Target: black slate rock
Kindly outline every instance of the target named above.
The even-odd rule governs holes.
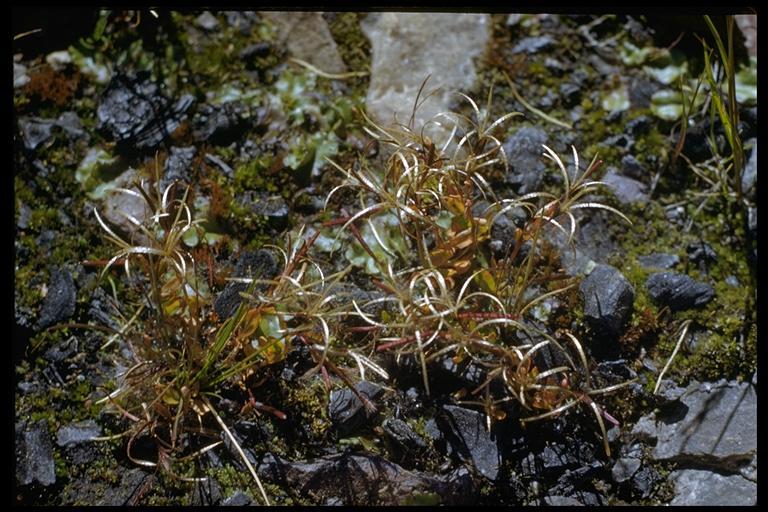
[[[408,457],[413,454],[426,449],[427,445],[423,438],[418,434],[404,421],[400,419],[395,418],[385,420],[382,425],[383,430],[389,445],[394,453],[402,458]]]
[[[610,336],[617,336],[621,334],[623,328],[631,313],[634,301],[635,293],[632,286],[619,270],[609,265],[598,264],[580,286],[580,290],[584,304],[584,313],[588,323],[597,332]]]
[[[663,306],[668,306],[673,312],[703,306],[710,302],[714,296],[714,289],[710,285],[696,281],[687,275],[673,272],[663,272],[652,274],[646,281],[645,286],[654,302]]]
[[[250,127],[252,122],[250,109],[240,101],[231,101],[220,105],[202,105],[194,119],[194,136],[197,141],[208,142],[217,145],[226,145],[235,140]]]
[[[548,139],[547,133],[539,128],[525,127],[520,129],[505,142],[503,146],[510,166],[510,170],[507,180],[521,194],[527,193],[537,189],[541,183],[546,167],[541,157],[543,151],[542,144],[546,144]]]
[[[149,73],[141,72],[134,75],[115,75],[102,95],[97,111],[98,129],[107,134],[121,146],[125,148],[131,147],[141,150],[153,149],[159,145],[175,131],[184,119],[186,113],[195,101],[192,95],[183,95],[174,104],[161,93],[161,87],[150,79]]]
[[[649,131],[652,124],[651,119],[647,116],[643,115],[626,122],[626,129],[630,134],[634,136],[638,136],[646,133]]]
[[[73,277],[69,271],[62,269],[53,270],[48,286],[48,291],[46,296],[43,301],[40,315],[37,326],[38,331],[66,320],[74,315],[76,303],[76,289]]]
[[[437,418],[436,425],[440,433],[440,437],[445,440],[448,453],[457,455],[462,460],[471,462],[480,473],[490,480],[495,480],[499,474],[501,464],[498,446],[494,436],[486,428],[486,414],[457,406],[445,405]]]
[[[694,242],[690,244],[686,248],[689,260],[694,263],[709,263],[717,261],[717,254],[711,246],[705,242],[700,241],[698,242]]]
[[[623,157],[621,161],[621,169],[623,174],[635,179],[641,180],[647,177],[649,173],[641,163],[637,159],[634,155],[628,154]]]
[[[22,423],[16,424],[16,477],[19,485],[28,485],[36,482],[44,486],[52,485],[56,482],[55,467],[53,456],[53,447],[50,437],[46,420],[42,419],[30,425]]]
[[[248,251],[243,253],[235,266],[233,277],[246,278],[259,278],[268,279],[275,276],[278,270],[278,264],[273,254],[269,250],[260,249],[252,252]],[[247,291],[248,285],[244,283],[230,282],[223,291],[216,296],[213,303],[214,309],[220,318],[225,319],[233,315],[242,300],[240,293]]]
[[[190,183],[189,175],[191,171],[191,166],[198,151],[193,145],[188,147],[172,147],[165,164],[163,174],[160,180],[160,190],[164,190],[175,181],[178,181],[186,184]]]
[[[342,435],[348,435],[362,427],[366,420],[373,416],[373,412],[367,410],[362,402],[350,388],[345,388],[332,391],[330,395],[329,406],[329,417]],[[361,381],[355,387],[357,392],[369,400],[373,400],[380,396],[385,391],[379,386],[367,381]]]

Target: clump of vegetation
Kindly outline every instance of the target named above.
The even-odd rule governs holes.
[[[543,232],[550,226],[564,232],[570,245],[577,227],[574,211],[586,208],[607,209],[629,221],[615,208],[585,199],[603,183],[589,179],[601,164],[595,157],[581,174],[578,155],[573,148],[574,172],[569,172],[559,157],[546,145],[544,155],[557,165],[564,179],[564,191],[558,196],[545,192],[533,192],[514,199],[498,199],[484,177],[497,166],[505,166],[507,160],[497,134],[504,122],[517,114],[511,113],[492,121],[471,98],[461,95],[472,105],[473,118],[453,113],[441,113],[416,132],[412,123],[385,128],[369,120],[368,134],[393,150],[382,171],[366,162],[344,171],[345,181],[328,194],[327,203],[340,188],[349,187],[357,191],[362,209],[348,218],[331,221],[349,229],[373,262],[378,278],[373,282],[387,294],[364,305],[385,302],[394,305],[375,318],[353,303],[357,315],[365,321],[371,349],[379,352],[394,351],[398,358],[415,356],[420,363],[425,391],[431,392],[428,371],[430,361],[451,356],[456,363],[469,358],[487,369],[487,380],[472,393],[486,409],[488,422],[507,416],[500,404],[514,399],[525,411],[523,422],[550,418],[580,403],[587,403],[595,413],[605,440],[604,416],[613,421],[590,397],[621,386],[593,390],[587,356],[581,342],[567,330],[552,335],[536,327],[531,321],[531,308],[549,297],[565,292],[577,284],[547,262]],[[517,230],[504,258],[497,259],[488,247],[493,220],[514,207],[527,211],[526,221]],[[377,218],[394,215],[406,251],[394,251],[377,230]],[[450,132],[440,146],[424,133],[431,124]],[[386,259],[361,236],[355,224],[365,222]],[[537,361],[537,355],[545,350],[557,352],[559,364],[547,365]],[[491,382],[501,380],[507,392],[503,397],[492,397]]]
[[[223,391],[239,390],[246,410],[258,409],[285,419],[284,413],[255,398],[266,367],[283,361],[292,347],[305,346],[314,366],[303,377],[320,373],[330,390],[332,374],[349,387],[370,411],[375,406],[355,389],[355,380],[374,374],[387,380],[388,374],[373,358],[376,353],[393,352],[397,359],[415,357],[421,368],[425,390],[431,394],[429,364],[437,359],[470,360],[485,368],[487,377],[467,402],[484,406],[489,424],[508,415],[507,401],[519,403],[523,423],[552,417],[584,402],[595,414],[609,454],[604,418],[616,423],[591,397],[623,387],[624,383],[604,388],[593,387],[588,356],[581,342],[570,331],[546,332],[532,320],[533,306],[573,288],[577,282],[558,269],[543,233],[551,227],[564,232],[570,245],[577,227],[576,210],[600,208],[629,219],[612,207],[586,199],[603,184],[591,179],[600,164],[596,156],[582,173],[577,152],[573,148],[574,170],[570,172],[557,154],[544,145],[544,155],[557,165],[565,183],[561,195],[537,191],[512,199],[498,199],[484,176],[507,163],[497,132],[513,112],[493,121],[466,95],[474,117],[444,112],[428,123],[449,133],[439,145],[410,124],[385,128],[368,119],[368,133],[393,152],[381,170],[365,160],[344,172],[344,181],[327,195],[328,204],[339,190],[350,187],[363,205],[357,213],[325,222],[326,228],[338,227],[337,240],[348,230],[370,264],[365,265],[383,296],[359,303],[343,284],[356,262],[328,275],[311,254],[322,231],[309,232],[303,227],[281,247],[270,246],[283,256],[282,271],[273,279],[230,278],[248,284],[234,315],[219,319],[211,306],[211,294],[186,241],[201,228],[194,218],[190,190],[177,182],[160,191],[158,178],[118,191],[144,199],[152,215],[145,220],[123,214],[136,229],[129,237],[121,236],[94,211],[107,239],[119,249],[106,263],[102,276],[120,264],[142,299],[131,309],[129,322],[117,333],[129,345],[133,362],[102,402],[131,422],[125,433],[129,458],[142,466],[159,467],[174,475],[174,464],[188,462],[221,444],[221,431],[240,454],[268,504],[268,499],[255,470],[215,406]],[[500,259],[489,248],[491,225],[513,207],[526,211],[526,219]],[[142,436],[155,440],[156,459],[134,454],[133,447]],[[491,388],[497,380],[505,391],[500,397]]]

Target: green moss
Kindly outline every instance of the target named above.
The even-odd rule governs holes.
[[[329,30],[336,43],[339,54],[349,70],[354,71],[370,71],[371,44],[360,28],[361,14],[352,12],[336,13],[329,24]],[[353,90],[352,96],[365,97],[370,78],[366,77],[354,77],[346,80]]]

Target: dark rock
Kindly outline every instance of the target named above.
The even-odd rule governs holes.
[[[205,159],[206,161],[215,165],[221,170],[226,177],[233,179],[234,177],[234,170],[221,159],[214,155],[210,154],[206,154]]]
[[[52,272],[50,280],[48,284],[48,291],[46,296],[43,301],[39,319],[38,318],[37,329],[41,330],[61,322],[73,316],[75,312],[76,300],[76,289],[72,275],[67,269],[57,269]]]
[[[601,181],[607,184],[610,188],[610,190],[622,204],[640,203],[644,203],[648,200],[647,187],[645,184],[636,180],[619,175],[615,168],[611,167]]]
[[[102,325],[119,331],[120,326],[114,318],[119,318],[120,313],[114,303],[112,298],[100,287],[96,287],[91,298],[88,311],[88,316]]]
[[[606,500],[596,490],[593,482],[599,479],[601,471],[603,470],[602,464],[596,461],[592,463],[572,470],[566,470],[558,479],[557,484],[548,490],[550,496],[567,497],[576,499],[580,504],[588,506],[597,506],[605,504]]]
[[[548,139],[547,133],[542,129],[530,127],[525,127],[520,129],[503,144],[511,170],[506,180],[515,187],[520,195],[539,189],[546,166],[540,157],[543,151],[542,144],[546,144]]]
[[[626,134],[623,133],[619,134],[610,136],[603,140],[600,144],[609,148],[617,148],[627,150],[633,147],[635,143],[634,138]]]
[[[497,443],[486,427],[486,415],[482,413],[456,406],[446,405],[437,419],[437,425],[447,444],[449,454],[455,454],[461,459],[472,463],[481,474],[491,480],[495,480],[499,473],[501,463]]]
[[[608,63],[596,53],[590,53],[587,59],[587,62],[600,76],[607,77],[611,76],[619,72],[619,68],[615,66]]]
[[[594,372],[610,381],[622,380],[630,380],[636,378],[637,374],[629,365],[625,359],[618,359],[611,361],[602,361],[595,367]]]
[[[621,334],[623,328],[631,313],[635,296],[634,289],[620,271],[610,265],[598,264],[581,284],[580,289],[581,295],[584,302],[584,313],[587,321],[593,329],[602,334],[610,336],[617,336]]]
[[[757,107],[752,107],[750,108],[742,108],[739,112],[741,135],[742,140],[747,140],[751,139],[757,135]]]
[[[56,482],[55,467],[53,455],[53,448],[46,420],[42,419],[35,423],[30,425],[23,423],[16,423],[16,477],[19,485],[28,485],[36,482],[44,486],[52,485]]]
[[[16,227],[20,230],[24,230],[29,227],[29,223],[31,219],[32,210],[29,206],[19,200],[19,211],[18,218],[16,222]],[[18,259],[18,252],[17,257]]]
[[[616,222],[615,216],[606,211],[593,211],[586,215],[582,212],[577,212],[575,216],[579,227],[576,231],[574,244],[570,246],[565,243],[566,235],[558,230],[552,229],[548,236],[561,250],[561,260],[563,267],[569,275],[585,274],[591,269],[592,261],[598,263],[605,263],[612,255],[621,255],[621,249],[617,242],[612,238],[610,225]]]
[[[75,112],[68,111],[62,113],[56,121],[55,125],[64,131],[64,133],[73,139],[84,139],[88,137],[88,135],[83,126],[79,118]]]
[[[217,18],[209,11],[205,11],[197,17],[195,19],[195,25],[203,29],[208,31],[212,31],[218,28],[219,22]]]
[[[260,249],[253,252],[245,252],[240,256],[233,273],[233,277],[258,279],[259,278],[268,279],[275,276],[278,271],[278,264],[274,256],[270,251]],[[232,282],[227,285],[223,291],[216,296],[213,305],[218,316],[223,319],[228,318],[234,314],[242,299],[239,292],[246,292],[248,284]]]
[[[23,381],[18,383],[17,387],[20,392],[25,395],[29,394],[33,394],[39,392],[41,387],[40,383],[35,381],[30,382],[28,381]]]
[[[160,189],[163,191],[175,181],[178,181],[184,184],[190,184],[190,180],[189,175],[191,171],[191,166],[194,160],[197,150],[193,145],[189,147],[172,147],[164,166],[163,174],[160,180]]]
[[[268,56],[272,50],[272,44],[267,41],[261,41],[257,43],[249,45],[240,52],[240,57],[245,63],[247,68],[252,70],[258,68],[257,63],[257,59]]]
[[[562,83],[559,90],[562,99],[564,107],[571,107],[575,105],[579,102],[581,96],[582,86],[578,84],[571,82]]]
[[[551,57],[546,57],[544,64],[547,69],[555,75],[559,77],[565,73],[566,69],[560,61]]]
[[[756,238],[757,232],[757,207],[748,207],[748,227],[750,234],[753,239]]]
[[[566,496],[553,495],[549,495],[543,498],[544,505],[552,506],[585,506],[585,503],[583,503],[579,500],[575,498]]]
[[[704,241],[690,243],[686,248],[689,260],[694,263],[707,263],[716,262],[717,258],[717,254],[711,246]]]
[[[626,127],[626,131],[632,135],[636,137],[644,134],[648,132],[652,125],[651,119],[648,116],[642,115],[627,122]]]
[[[136,505],[142,494],[142,489],[146,487],[149,483],[154,482],[157,477],[140,469],[136,468],[125,471],[122,475],[121,481],[118,487],[114,488],[99,499],[95,504],[99,506],[115,506]]]
[[[711,149],[708,142],[709,124],[708,120],[699,123],[687,129],[682,151],[693,163],[697,163],[703,161],[711,156]],[[671,144],[675,146],[679,141],[680,136],[678,133]]]
[[[96,437],[101,436],[101,428],[92,420],[87,420],[82,422],[69,424],[61,427],[57,433],[57,445],[63,447],[69,446],[91,441]]]
[[[541,96],[536,99],[536,105],[540,108],[548,110],[552,108],[555,104],[558,98],[552,91],[548,91],[545,95]]]
[[[648,172],[636,158],[633,155],[629,154],[623,157],[621,161],[621,167],[622,173],[635,179],[640,180],[648,177]]]
[[[609,112],[605,117],[605,122],[612,124],[620,123],[624,116],[624,111],[620,110],[614,110]]]
[[[658,440],[651,456],[656,460],[694,463],[699,466],[731,471],[749,463],[756,451],[757,443],[756,417],[757,413],[757,399],[754,387],[749,383],[727,382],[723,380],[715,384],[692,382],[676,402],[654,414],[640,418],[632,432],[638,439]]]
[[[310,461],[287,461],[274,456],[258,468],[259,474],[269,475],[273,481],[288,483],[297,495],[323,501],[330,496],[338,499],[345,505],[405,505],[413,502],[421,496],[436,495],[440,503],[446,505],[457,505],[473,503],[476,498],[476,493],[465,471],[454,472],[443,478],[416,471],[410,471],[376,455],[343,453],[345,454],[328,456]]]
[[[653,273],[646,281],[645,286],[654,302],[660,305],[669,306],[672,311],[676,311],[703,306],[712,300],[714,296],[714,290],[710,285],[696,281],[686,275],[672,272]]]
[[[103,93],[97,109],[98,129],[106,133],[121,146],[135,148],[141,150],[153,149],[169,137],[180,125],[187,111],[195,101],[192,95],[184,95],[174,104],[161,94],[159,85],[151,81],[148,72],[141,72],[135,75],[115,75]]]
[[[753,148],[748,161],[745,166],[742,176],[742,189],[743,193],[748,194],[755,185],[757,178],[757,142],[755,139],[752,143]]]
[[[249,34],[252,27],[259,19],[258,13],[251,11],[222,11],[221,14],[224,14],[227,24],[231,27],[239,30],[241,34],[245,35]]]
[[[633,477],[640,467],[641,465],[641,460],[637,458],[631,458],[625,457],[619,459],[614,465],[612,469],[612,477],[615,482],[620,483],[628,480]]]
[[[290,209],[284,198],[279,195],[268,196],[252,191],[248,191],[237,197],[237,201],[244,207],[249,209],[255,215],[265,217],[270,227],[277,230],[285,229],[288,225]]]
[[[578,458],[569,450],[564,445],[556,444],[547,444],[540,452],[530,453],[521,461],[520,468],[524,475],[528,475],[539,478],[553,475],[562,474],[565,470],[578,468],[580,463]]]
[[[54,124],[53,120],[42,119],[38,118],[22,118],[18,121],[25,147],[29,150],[33,151],[42,144],[50,140],[52,136],[52,128]]]
[[[53,248],[53,242],[57,239],[57,234],[55,231],[48,229],[44,229],[36,239],[37,246],[41,249],[47,251]]]
[[[234,494],[227,498],[222,502],[222,506],[247,506],[253,504],[252,498],[248,495],[241,491],[236,491]]]
[[[644,78],[636,77],[631,80],[628,93],[631,106],[636,109],[646,109],[650,107],[652,95],[659,90],[660,86],[653,81]]]
[[[364,423],[366,419],[373,416],[373,411],[367,410],[362,401],[357,397],[353,391],[345,387],[344,389],[331,391],[329,405],[329,416],[330,418],[342,435],[347,435],[359,429]],[[367,381],[361,381],[355,387],[358,392],[366,398],[371,400],[378,398],[384,391],[380,386]]]
[[[654,253],[644,256],[639,256],[637,259],[640,264],[643,268],[652,268],[667,269],[672,268],[680,262],[679,256],[671,254],[659,253]]]
[[[633,490],[636,495],[643,499],[650,497],[659,483],[660,483],[664,480],[658,472],[652,466],[644,465],[633,475],[630,482]]]
[[[694,469],[684,469],[671,472],[668,479],[675,483],[675,496],[669,504],[673,506],[752,506],[757,504],[757,484],[737,475],[724,475],[704,470]]]
[[[633,41],[640,47],[651,46],[653,41],[652,37],[654,31],[643,23],[628,15],[625,27]]]
[[[216,478],[208,477],[206,481],[199,481],[195,483],[192,489],[191,503],[189,504],[195,507],[217,505],[222,501],[222,490],[220,485]]]
[[[47,361],[55,363],[63,361],[78,352],[78,345],[77,338],[73,336],[65,340],[58,342],[44,353],[44,357]]]
[[[440,358],[437,362],[438,367],[453,377],[470,386],[478,386],[485,381],[487,372],[479,365],[468,358],[457,364],[449,354],[444,357]]]
[[[227,145],[235,140],[249,129],[252,124],[251,112],[246,105],[238,101],[231,101],[220,105],[203,105],[198,111],[194,118],[194,136],[196,140],[217,145]]]
[[[665,210],[665,215],[668,220],[673,223],[678,225],[682,225],[686,218],[686,214],[685,209],[681,206],[677,206]]]
[[[382,425],[386,438],[392,447],[394,452],[401,456],[411,455],[427,448],[427,444],[405,421],[395,418],[385,420]]]
[[[554,41],[550,36],[544,35],[546,36],[528,37],[522,39],[513,47],[511,51],[513,54],[526,53],[530,54],[537,53],[550,48],[554,45]]]

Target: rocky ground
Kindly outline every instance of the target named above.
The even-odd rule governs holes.
[[[586,161],[599,152],[609,189],[600,200],[625,212],[631,227],[603,211],[584,209],[573,252],[553,233],[559,265],[582,282],[570,293],[544,301],[529,320],[550,329],[567,328],[578,334],[589,354],[592,375],[609,384],[635,379],[631,385],[598,399],[619,425],[608,424],[609,457],[589,407],[575,407],[554,419],[522,426],[513,410],[487,429],[485,412],[461,398],[485,380],[482,368],[445,359],[431,364],[431,395],[426,395],[416,363],[381,359],[391,378],[357,382],[357,395],[338,381],[328,393],[321,378],[301,379],[311,364],[300,347],[270,367],[257,388],[260,400],[286,415],[241,411],[242,404],[226,396],[217,405],[276,504],[537,504],[560,505],[669,504],[754,504],[756,500],[756,224],[756,52],[749,18],[739,20],[737,35],[739,126],[746,153],[741,200],[690,169],[714,169],[730,154],[723,125],[697,102],[682,139],[680,81],[695,81],[702,69],[701,44],[690,32],[709,37],[705,23],[693,17],[350,13],[160,12],[70,12],[30,20],[18,12],[13,34],[44,28],[14,41],[15,324],[13,335],[16,396],[16,502],[37,505],[258,504],[262,498],[229,440],[176,469],[177,476],[129,461],[124,439],[93,441],[125,430],[121,418],[98,402],[130,363],[130,348],[95,329],[51,328],[72,322],[118,328],[127,322],[120,302],[134,300],[124,273],[115,270],[102,280],[95,262],[112,254],[92,211],[95,206],[114,226],[131,228],[119,211],[146,218],[143,203],[113,189],[161,168],[161,184],[183,181],[194,187],[196,215],[204,219],[204,239],[185,240],[207,274],[216,313],[224,319],[235,311],[245,285],[226,281],[226,276],[275,275],[282,262],[264,246],[305,224],[317,226],[330,218],[322,203],[339,178],[324,157],[349,167],[362,155],[377,157],[356,107],[383,123],[409,117],[420,84],[461,90],[484,105],[491,82],[495,83],[490,109],[494,118],[508,112],[524,112],[507,123],[502,141],[510,167],[497,183],[497,194],[508,197],[562,186],[562,177],[540,157],[543,143],[565,156],[573,144]],[[415,114],[417,126],[441,111],[467,109],[455,96],[438,91]],[[348,250],[337,264],[357,266],[352,293],[374,294],[364,254]],[[493,224],[491,247],[502,248],[512,239],[516,221],[512,213]],[[656,391],[657,383],[685,325],[687,333]],[[179,476],[209,476],[205,483],[185,480]],[[150,441],[134,449],[151,454]],[[373,413],[359,397],[377,406]]]

